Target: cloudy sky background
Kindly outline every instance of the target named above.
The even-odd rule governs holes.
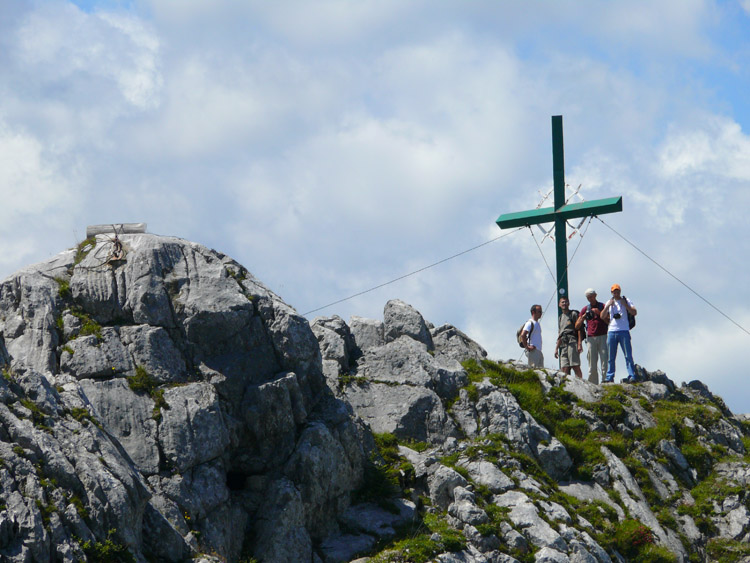
[[[534,208],[552,185],[550,115],[564,115],[566,180],[588,200],[622,195],[625,212],[592,221],[584,236],[571,238],[569,258],[580,241],[569,275],[574,308],[584,305],[583,290],[592,285],[606,298],[610,284],[618,282],[640,311],[633,339],[635,361],[650,370],[660,369],[678,383],[700,378],[736,412],[749,412],[750,284],[750,102],[750,1],[663,0],[553,2],[441,1],[428,0],[235,2],[230,0],[2,0],[0,8],[0,279],[79,243],[89,223],[148,222],[149,231],[194,240],[234,257],[302,314],[452,256],[503,234],[494,223],[500,214]],[[433,324],[452,323],[484,345],[494,359],[518,359],[515,332],[532,303],[549,304],[555,284],[528,228],[391,285],[308,315],[362,316],[380,319],[385,301],[397,297],[413,305]],[[547,367],[554,367],[554,301],[542,322]],[[622,235],[746,330],[737,327],[615,234]],[[547,239],[541,249],[554,272],[554,244]]]

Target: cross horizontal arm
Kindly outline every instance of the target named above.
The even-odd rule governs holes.
[[[609,198],[577,203],[565,205],[557,210],[551,207],[519,212],[503,214],[496,220],[496,224],[502,229],[552,222],[558,217],[566,220],[575,218],[612,213],[622,211],[622,197]]]
[[[543,223],[553,222],[555,218],[555,210],[552,206],[547,208],[543,208],[520,212],[508,213],[501,215],[496,221],[497,225],[502,229],[526,226]]]

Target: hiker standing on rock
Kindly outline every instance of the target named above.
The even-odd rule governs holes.
[[[544,359],[542,351],[542,340],[541,327],[539,320],[542,315],[542,309],[541,305],[536,304],[531,307],[531,318],[524,326],[521,336],[527,358],[527,362],[530,367],[539,368],[544,368]]]
[[[612,297],[606,304],[600,315],[602,320],[609,323],[607,337],[607,342],[609,357],[607,374],[603,382],[607,383],[614,382],[616,354],[618,345],[622,348],[625,358],[628,377],[624,382],[632,383],[636,381],[631,341],[629,315],[633,317],[637,316],[637,311],[632,302],[621,294],[621,287],[615,283],[611,288]]]
[[[577,330],[581,330],[585,321],[586,326],[587,356],[589,373],[588,381],[595,384],[599,384],[599,370],[604,380],[608,365],[608,357],[607,336],[608,328],[607,323],[601,319],[600,315],[605,305],[597,300],[597,293],[592,287],[584,292],[589,303],[580,310],[580,314],[575,326]]]
[[[569,309],[569,301],[567,297],[562,297],[559,301],[559,306],[562,312],[559,318],[559,331],[554,354],[555,358],[559,357],[561,370],[566,374],[569,374],[572,367],[577,377],[582,378],[582,373],[580,367],[580,353],[582,349],[581,331],[576,330],[576,323],[579,317],[578,311]]]

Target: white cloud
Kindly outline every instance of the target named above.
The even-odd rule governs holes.
[[[673,52],[685,55],[705,57],[712,53],[714,49],[703,32],[707,24],[716,22],[717,16],[712,3],[704,0],[673,0],[658,2],[640,0],[635,2],[597,4],[601,11],[597,20],[599,33],[618,43],[639,43],[652,49],[657,47],[660,52]]]
[[[71,163],[64,169],[59,166],[54,155],[47,152],[39,140],[25,133],[13,130],[6,124],[0,121],[0,222],[0,237],[3,241],[3,251],[0,255],[0,265],[17,265],[19,261],[38,261],[38,251],[50,244],[56,244],[60,239],[55,234],[61,225],[68,226],[65,216],[78,204],[76,185],[69,180],[79,177],[75,162]]]
[[[38,74],[37,78],[46,83],[60,84],[71,79],[81,81],[88,86],[88,102],[101,91],[102,86],[96,80],[113,81],[123,98],[130,104],[140,109],[158,106],[161,81],[158,63],[159,43],[154,34],[139,20],[130,16],[111,13],[84,13],[71,4],[54,2],[39,5],[36,10],[30,12],[22,26],[18,29],[16,48],[19,62]]]
[[[649,354],[653,365],[668,366],[668,375],[678,383],[697,378],[707,385],[711,391],[722,397],[731,409],[748,410],[737,391],[746,387],[747,369],[739,369],[733,357],[737,350],[746,349],[749,335],[736,327],[729,321],[715,314],[701,312],[700,317],[704,322],[694,325],[681,327],[680,331],[665,331],[658,342],[651,344]],[[732,310],[732,316],[741,326],[750,327],[750,312],[744,308]]]
[[[68,186],[60,176],[54,165],[45,159],[43,148],[38,140],[28,135],[12,130],[6,125],[0,123],[0,191],[2,189],[3,213],[11,217],[15,214],[21,214],[44,211],[66,199]]]
[[[692,174],[710,174],[743,181],[750,181],[750,137],[743,133],[739,124],[725,117],[719,116],[707,116],[698,126],[687,129],[671,130],[658,155],[661,175],[667,179],[678,179],[683,180],[685,176]]]

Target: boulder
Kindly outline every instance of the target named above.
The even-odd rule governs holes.
[[[371,381],[383,382],[391,384],[418,386],[432,390],[439,396],[446,399],[454,397],[460,388],[468,383],[467,375],[459,363],[454,360],[442,361],[437,359],[428,352],[425,345],[411,338],[403,336],[380,347],[370,350],[359,363],[358,374]]]
[[[384,338],[386,343],[391,342],[403,336],[406,336],[424,344],[428,350],[433,350],[434,346],[430,332],[424,319],[420,313],[410,305],[400,300],[395,299],[387,302],[384,308]]]
[[[357,316],[351,316],[349,323],[350,331],[354,341],[354,345],[355,359],[371,349],[381,346],[385,344],[384,325],[383,321],[378,321]]]
[[[454,326],[447,324],[441,326],[432,330],[431,335],[435,349],[435,355],[438,359],[462,362],[469,360],[473,360],[479,362],[487,357],[487,351],[480,345]]]
[[[356,355],[354,339],[348,327],[340,317],[335,316],[330,318],[320,317],[316,318],[311,324],[311,328],[318,341],[323,362],[323,370],[330,387],[335,389],[338,385],[338,378],[339,374],[350,372],[352,361]]]
[[[423,441],[438,444],[445,442],[448,437],[458,437],[460,433],[446,412],[438,395],[434,392],[423,387],[406,385],[396,386],[383,383],[360,384],[356,383],[345,388],[342,396],[352,407],[355,413],[370,426],[374,433],[391,433],[403,440]]]

